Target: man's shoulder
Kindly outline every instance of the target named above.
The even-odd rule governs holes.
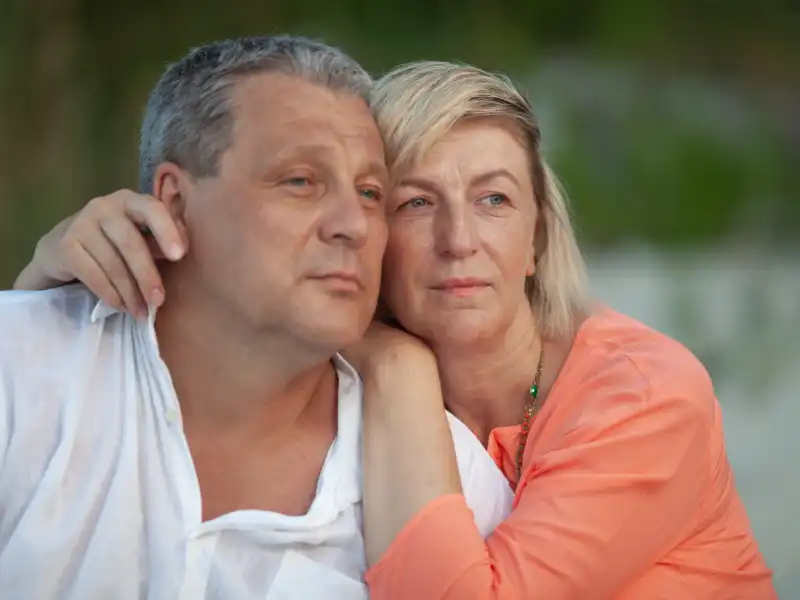
[[[67,411],[77,420],[82,407],[93,401],[92,414],[100,415],[102,407],[115,405],[108,399],[119,391],[117,372],[127,364],[133,354],[129,341],[135,336],[124,336],[130,329],[132,320],[121,315],[110,316],[109,310],[81,284],[37,292],[0,292],[0,417],[0,431],[6,425],[28,435],[17,439],[58,440],[58,430]]]
[[[77,336],[93,326],[92,314],[98,303],[97,298],[82,285],[75,284],[45,291],[0,291],[0,369],[7,371],[10,366],[33,360],[45,360],[48,355],[66,355],[73,346]]]
[[[23,327],[40,322],[57,320],[74,322],[81,319],[89,322],[92,312],[99,300],[86,287],[80,284],[73,284],[52,289],[39,291],[0,291],[0,321],[7,326],[17,325]]]

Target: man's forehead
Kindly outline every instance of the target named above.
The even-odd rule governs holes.
[[[349,93],[330,90],[322,85],[305,80],[299,77],[276,72],[271,72],[245,76],[233,87],[232,98],[237,112],[248,116],[277,117],[274,121],[280,123],[317,120],[323,122],[333,120],[339,112],[347,112],[350,120],[356,117],[371,124],[375,123],[367,103],[362,99]]]
[[[349,146],[340,144],[330,138],[317,141],[299,136],[292,139],[286,140],[274,146],[274,151],[269,153],[273,159],[269,162],[282,163],[288,163],[295,160],[313,162],[326,161],[335,162],[338,156],[343,156],[342,152],[346,152],[355,150],[354,146]],[[375,176],[388,181],[388,169],[385,162],[382,148],[373,149],[367,146],[363,146],[364,152],[358,152],[358,156],[363,157],[359,170],[363,174]],[[357,155],[350,153],[352,159]]]
[[[275,131],[279,136],[283,130],[295,133],[333,133],[347,137],[379,136],[377,126],[366,102],[359,98],[343,92],[336,92],[299,78],[278,73],[269,73],[249,77],[236,86],[232,96],[235,119],[243,130],[260,125]]]
[[[365,157],[364,161],[369,164],[368,170],[382,177],[386,175],[383,142],[368,106],[358,97],[329,90],[319,85],[279,73],[254,75],[241,83],[234,96],[234,146],[242,146],[263,156],[268,155],[279,161],[295,158],[325,158],[343,150]]]

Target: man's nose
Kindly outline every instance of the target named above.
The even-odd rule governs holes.
[[[324,240],[330,243],[340,242],[355,247],[360,247],[367,240],[369,229],[369,210],[380,210],[379,206],[371,208],[367,206],[367,200],[355,189],[337,191],[327,204],[322,231],[322,236]]]

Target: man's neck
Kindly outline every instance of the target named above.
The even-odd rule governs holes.
[[[270,432],[284,431],[309,414],[331,414],[326,408],[336,397],[336,376],[329,356],[314,353],[277,335],[250,330],[238,320],[189,294],[182,295],[179,290],[169,289],[167,302],[159,311],[156,321],[156,328],[161,355],[169,370],[180,404],[184,422],[200,428],[211,427],[261,436]]]

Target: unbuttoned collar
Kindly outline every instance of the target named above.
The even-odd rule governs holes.
[[[104,320],[116,314],[124,314],[123,310],[112,307],[103,300],[98,299],[91,314],[91,322],[94,323]],[[347,362],[341,354],[337,353],[332,357],[334,365],[341,371],[355,381],[361,379],[356,370]],[[156,310],[150,307],[148,320],[151,327],[154,321]]]

